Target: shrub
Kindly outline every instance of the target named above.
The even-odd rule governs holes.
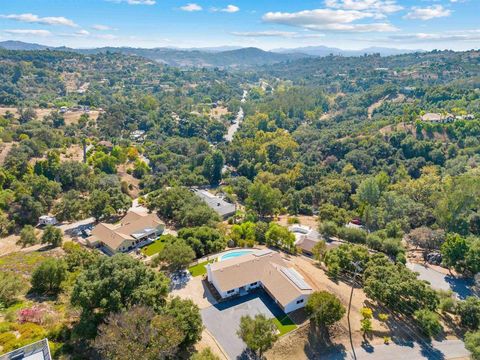
[[[59,247],[62,245],[63,239],[63,235],[61,229],[58,228],[51,225],[48,225],[45,229],[41,239],[42,244],[49,244],[53,247]]]
[[[322,327],[328,326],[332,325],[343,317],[345,313],[345,307],[341,303],[339,299],[334,295],[326,291],[321,291],[315,292],[309,298],[306,306],[306,310],[309,315],[311,315],[311,321]]]
[[[15,302],[18,296],[23,289],[25,285],[23,279],[18,275],[8,272],[0,272],[0,307],[4,306],[7,307],[11,305],[11,304]]]
[[[464,301],[459,302],[456,307],[456,312],[460,317],[462,325],[473,330],[479,329],[480,323],[480,299],[474,296],[470,296]]]
[[[367,234],[364,230],[355,228],[351,228],[343,227],[344,228],[340,228],[338,232],[338,236],[344,240],[352,243],[365,244],[367,239]]]
[[[296,224],[300,224],[300,221],[298,217],[289,217],[287,221],[287,222],[289,225]]]
[[[48,294],[55,295],[59,293],[61,289],[62,282],[66,279],[67,273],[66,265],[64,261],[60,260],[52,259],[48,259],[35,269],[33,273],[31,282],[33,291],[42,294]]]
[[[319,225],[319,233],[327,239],[331,239],[330,238],[338,235],[339,230],[337,224],[331,221],[327,221],[320,224]]]
[[[371,309],[367,307],[362,307],[360,311],[361,314],[364,319],[370,319],[374,316],[373,315],[372,309]]]
[[[477,332],[470,332],[466,333],[465,338],[465,347],[471,352],[472,358],[472,359],[476,360],[480,360],[480,331],[475,331]]]
[[[380,313],[378,316],[378,319],[382,322],[387,322],[389,318],[389,315],[384,313]]]
[[[428,336],[435,336],[439,334],[442,330],[442,326],[440,323],[438,315],[432,311],[426,309],[423,309],[415,311],[414,316],[419,326],[424,334]]]

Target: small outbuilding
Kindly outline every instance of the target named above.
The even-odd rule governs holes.
[[[38,224],[40,226],[52,225],[56,225],[58,222],[55,216],[45,215],[39,217]]]

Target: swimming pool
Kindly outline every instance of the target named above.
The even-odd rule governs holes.
[[[255,250],[250,250],[244,249],[246,250],[236,250],[228,252],[218,257],[218,261],[221,261],[230,259],[253,253],[254,251]]]

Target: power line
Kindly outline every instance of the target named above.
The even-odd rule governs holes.
[[[355,262],[351,262],[355,269],[355,272],[353,278],[350,295],[348,310],[347,318],[349,331],[350,345],[351,343],[352,352],[355,360],[357,359],[353,343],[351,327],[350,318],[351,304],[353,296],[353,292],[354,288],[355,280],[357,273],[361,272],[362,270],[359,264],[359,261]]]
[[[429,343],[424,340],[423,336],[419,333],[417,329],[412,326],[404,320],[398,317],[398,314],[395,313],[382,304],[377,302],[378,306],[384,311],[390,314],[400,326],[398,327],[401,332],[407,337],[414,342],[422,343],[420,344],[427,349],[427,351],[433,352],[436,350]],[[352,282],[352,289],[354,284],[362,288],[362,284],[353,278],[349,278],[345,276],[340,275],[339,277],[345,280]],[[354,351],[353,353],[354,359],[356,359],[356,355]],[[409,332],[404,329],[406,327],[411,332]],[[411,310],[416,310],[411,307],[408,308]],[[417,336],[412,336],[412,333]],[[356,274],[349,271],[349,273]]]

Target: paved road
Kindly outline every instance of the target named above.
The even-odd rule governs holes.
[[[368,347],[363,348],[361,347],[355,349],[357,360],[409,360],[437,360],[460,359],[469,359],[469,353],[465,348],[463,342],[459,340],[445,340],[441,342],[433,341],[431,345],[433,350],[421,346],[417,343],[412,343],[383,345],[383,344],[368,348]],[[350,360],[354,358],[350,351],[347,353],[338,352],[327,355],[321,360]]]
[[[428,281],[434,289],[443,290],[452,290],[461,300],[473,294],[470,288],[473,284],[473,282],[465,279],[459,278],[441,273],[428,266],[424,266],[420,264],[412,263],[407,263],[407,267],[412,270],[419,273],[418,278],[424,280]]]
[[[243,108],[240,108],[234,121],[232,125],[228,128],[227,133],[225,136],[225,140],[229,142],[233,140],[234,133],[235,134],[244,118],[244,112]],[[246,102],[246,97],[249,93],[245,90],[244,90],[241,102],[244,103]]]

